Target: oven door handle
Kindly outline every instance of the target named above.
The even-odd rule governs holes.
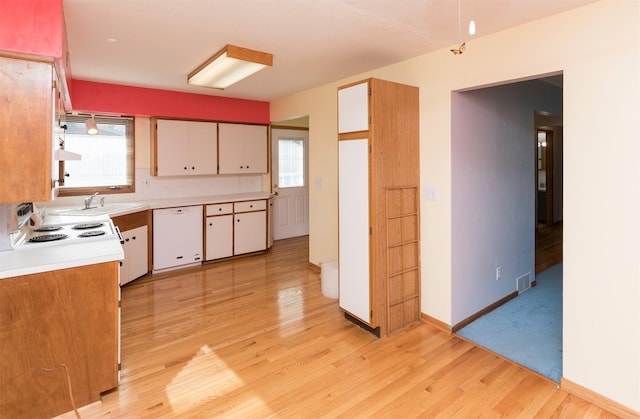
[[[124,245],[125,241],[122,235],[121,236],[120,228],[119,230],[118,226],[114,226],[116,232],[119,238],[121,246],[122,245]]]

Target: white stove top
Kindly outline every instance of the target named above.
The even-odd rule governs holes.
[[[99,220],[95,220],[62,224],[44,224],[36,227],[28,225],[23,226],[19,231],[15,233],[12,241],[14,250],[26,249],[37,247],[66,245],[68,244],[100,240],[119,238],[119,233],[113,223],[110,219],[103,219]]]

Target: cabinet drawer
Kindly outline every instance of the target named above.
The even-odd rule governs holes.
[[[223,204],[212,204],[206,206],[206,216],[210,216],[230,214],[233,212],[233,203],[225,203]]]
[[[242,212],[246,212],[257,211],[266,209],[266,200],[258,200],[254,201],[238,202],[234,203],[234,211],[237,213]]]

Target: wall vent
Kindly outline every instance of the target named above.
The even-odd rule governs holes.
[[[531,273],[528,273],[518,278],[517,279],[517,288],[518,294],[522,293],[527,290],[531,287]]]

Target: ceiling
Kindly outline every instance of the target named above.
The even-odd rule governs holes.
[[[293,93],[440,49],[456,47],[461,41],[467,41],[467,52],[472,47],[473,37],[467,35],[467,24],[472,17],[476,23],[478,37],[587,4],[596,0],[290,0],[63,0],[69,45],[72,77],[77,79],[247,99],[271,101]],[[225,45],[232,44],[274,54],[273,67],[264,70],[224,90],[187,86],[186,75]]]

